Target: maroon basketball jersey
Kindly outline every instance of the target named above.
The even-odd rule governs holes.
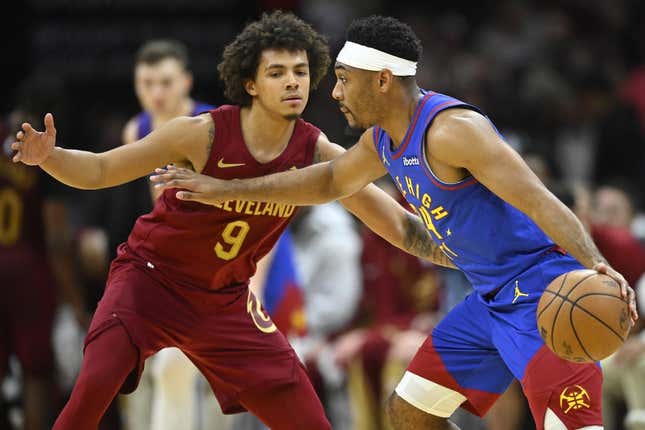
[[[13,163],[12,158],[15,153],[10,146],[14,139],[0,130],[0,262],[7,261],[10,257],[27,252],[45,255],[45,244],[42,215],[43,183],[41,174],[38,169],[19,163]]]
[[[122,256],[132,255],[176,283],[199,288],[216,289],[232,284],[245,283],[255,272],[256,262],[271,249],[295,213],[296,206],[252,201],[226,201],[216,207],[199,203],[178,200],[175,196],[176,190],[166,190],[157,201],[151,213],[140,217],[135,224],[126,245],[121,246],[119,252]],[[261,176],[290,169],[306,167],[312,163],[315,146],[321,130],[302,120],[297,120],[290,140],[285,150],[275,159],[267,163],[259,163],[249,152],[243,139],[240,121],[240,108],[236,106],[223,106],[210,112],[215,125],[215,136],[210,155],[202,174],[223,179],[246,178]]]

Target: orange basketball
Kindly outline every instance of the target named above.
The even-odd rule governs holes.
[[[544,292],[539,302],[537,312],[537,324],[541,335],[546,344],[556,355],[567,360],[580,363],[595,362],[608,356],[618,349],[626,339],[630,329],[630,314],[627,301],[621,297],[619,284],[608,276],[592,270],[576,270],[561,275],[552,281]]]

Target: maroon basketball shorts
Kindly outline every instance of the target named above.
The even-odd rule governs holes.
[[[104,294],[98,306],[85,342],[86,346],[114,324],[122,324],[139,352],[138,366],[122,386],[121,392],[128,393],[136,388],[146,358],[165,347],[176,347],[182,350],[207,378],[225,413],[244,411],[237,398],[245,392],[259,390],[270,394],[271,387],[296,382],[300,362],[285,338],[277,329],[260,304],[245,284],[230,286],[214,291],[180,286],[163,277],[152,265],[120,256],[112,265]]]

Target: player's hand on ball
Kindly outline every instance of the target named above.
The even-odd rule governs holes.
[[[179,188],[183,190],[176,192],[176,197],[181,200],[198,202],[203,204],[216,205],[225,200],[222,196],[227,181],[221,180],[208,176],[197,173],[189,169],[169,165],[165,168],[157,168],[154,175],[150,176],[150,180],[155,184],[155,188],[166,190],[164,189]]]
[[[28,165],[39,165],[46,161],[52,152],[55,146],[56,131],[52,113],[47,113],[44,118],[45,128],[45,132],[40,132],[36,130],[28,123],[23,123],[20,131],[16,135],[17,141],[13,143],[11,147],[16,153],[13,158],[13,162],[22,162]]]
[[[632,328],[635,324],[635,322],[639,317],[636,305],[635,292],[629,285],[623,276],[605,263],[598,263],[592,268],[600,273],[605,274],[609,276],[619,283],[621,291],[622,298],[628,301],[630,312]]]

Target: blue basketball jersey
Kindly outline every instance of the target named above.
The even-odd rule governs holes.
[[[137,139],[141,139],[147,135],[152,131],[152,117],[147,111],[143,111],[138,114],[136,119],[138,127],[137,130]],[[194,107],[190,115],[191,116],[195,116],[202,113],[215,109],[215,106],[200,102],[194,101]]]
[[[541,260],[544,253],[555,246],[552,240],[527,216],[504,201],[471,176],[455,183],[446,183],[437,178],[431,169],[425,157],[426,133],[436,115],[443,110],[456,107],[472,109],[481,112],[478,108],[451,97],[430,91],[423,91],[423,97],[419,102],[401,145],[397,148],[393,148],[391,139],[384,130],[376,126],[373,131],[374,142],[380,158],[397,185],[399,190],[423,221],[430,235],[443,251],[465,274],[476,291],[483,295],[505,284]]]

